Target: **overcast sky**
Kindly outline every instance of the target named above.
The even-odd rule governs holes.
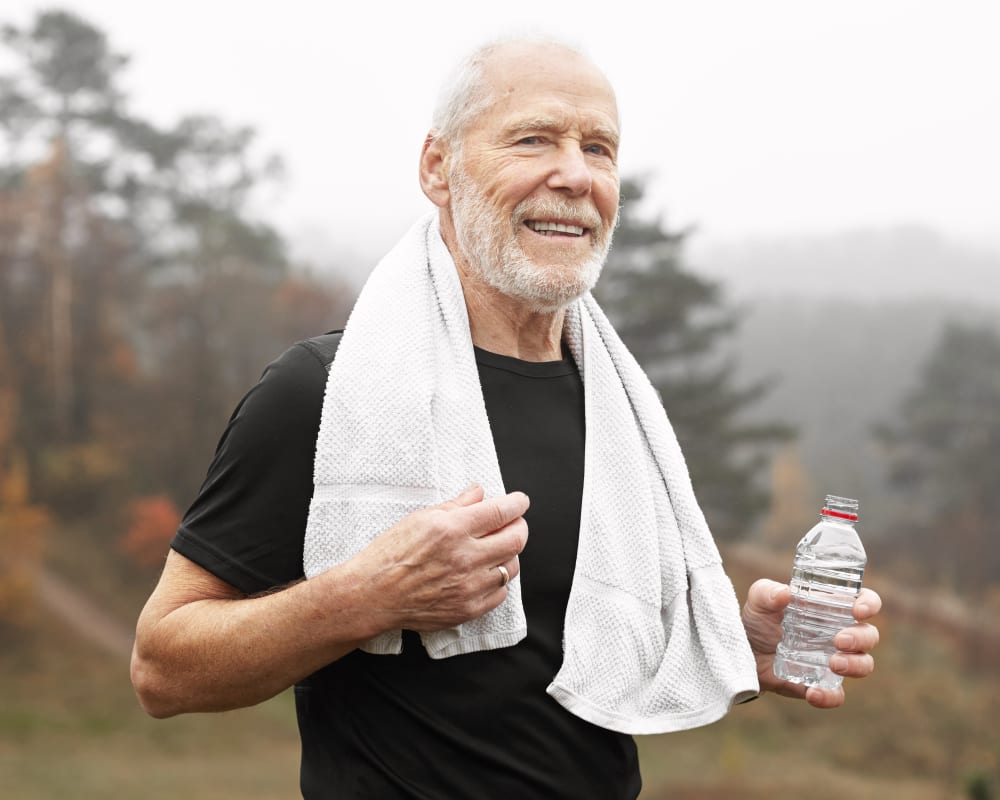
[[[623,124],[622,171],[651,175],[651,202],[673,225],[698,225],[702,243],[902,224],[923,224],[955,238],[1000,247],[1000,3],[993,0],[839,0],[711,0],[505,3],[443,2],[344,2],[193,0],[151,3],[116,0],[67,0],[58,7],[74,10],[108,33],[115,48],[133,56],[126,82],[138,112],[167,123],[184,113],[208,111],[257,128],[263,148],[281,154],[289,170],[281,192],[270,195],[267,215],[309,251],[326,244],[374,256],[393,241],[427,205],[416,182],[416,161],[440,81],[457,58],[485,39],[514,31],[549,33],[582,46],[607,73],[618,90]],[[23,24],[48,3],[2,0],[0,19]]]

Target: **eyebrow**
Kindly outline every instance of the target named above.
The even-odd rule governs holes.
[[[554,117],[532,117],[514,121],[505,129],[509,135],[514,136],[535,131],[546,131],[557,130],[564,127],[564,123]],[[596,138],[603,141],[617,150],[619,143],[620,135],[616,127],[599,124],[587,129],[585,138]]]

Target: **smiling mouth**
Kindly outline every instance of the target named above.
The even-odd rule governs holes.
[[[584,235],[590,229],[574,225],[555,222],[536,220],[527,220],[524,224],[533,231],[539,234],[547,236],[564,236],[579,237]]]

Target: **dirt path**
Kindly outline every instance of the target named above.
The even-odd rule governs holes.
[[[82,638],[116,658],[128,658],[132,648],[133,632],[114,619],[66,580],[43,567],[35,577],[38,603],[66,624]]]
[[[989,609],[968,606],[954,596],[931,592],[921,593],[902,587],[891,580],[879,575],[877,588],[884,600],[886,610],[897,618],[912,621],[964,643],[974,642],[982,657],[1000,657],[1000,623]],[[44,568],[36,576],[37,597],[41,605],[65,623],[82,638],[117,658],[127,658],[132,648],[133,632],[108,614],[65,579]],[[751,570],[755,575],[787,580],[784,574],[789,567],[786,558],[747,544],[735,544],[723,548],[726,564]]]

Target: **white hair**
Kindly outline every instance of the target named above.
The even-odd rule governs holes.
[[[494,98],[485,73],[485,66],[496,52],[508,46],[520,44],[537,45],[557,48],[590,60],[580,48],[552,37],[539,35],[509,35],[491,41],[478,47],[459,62],[446,79],[441,88],[432,118],[431,135],[445,143],[456,152],[460,152],[461,138],[471,123],[494,102]]]

